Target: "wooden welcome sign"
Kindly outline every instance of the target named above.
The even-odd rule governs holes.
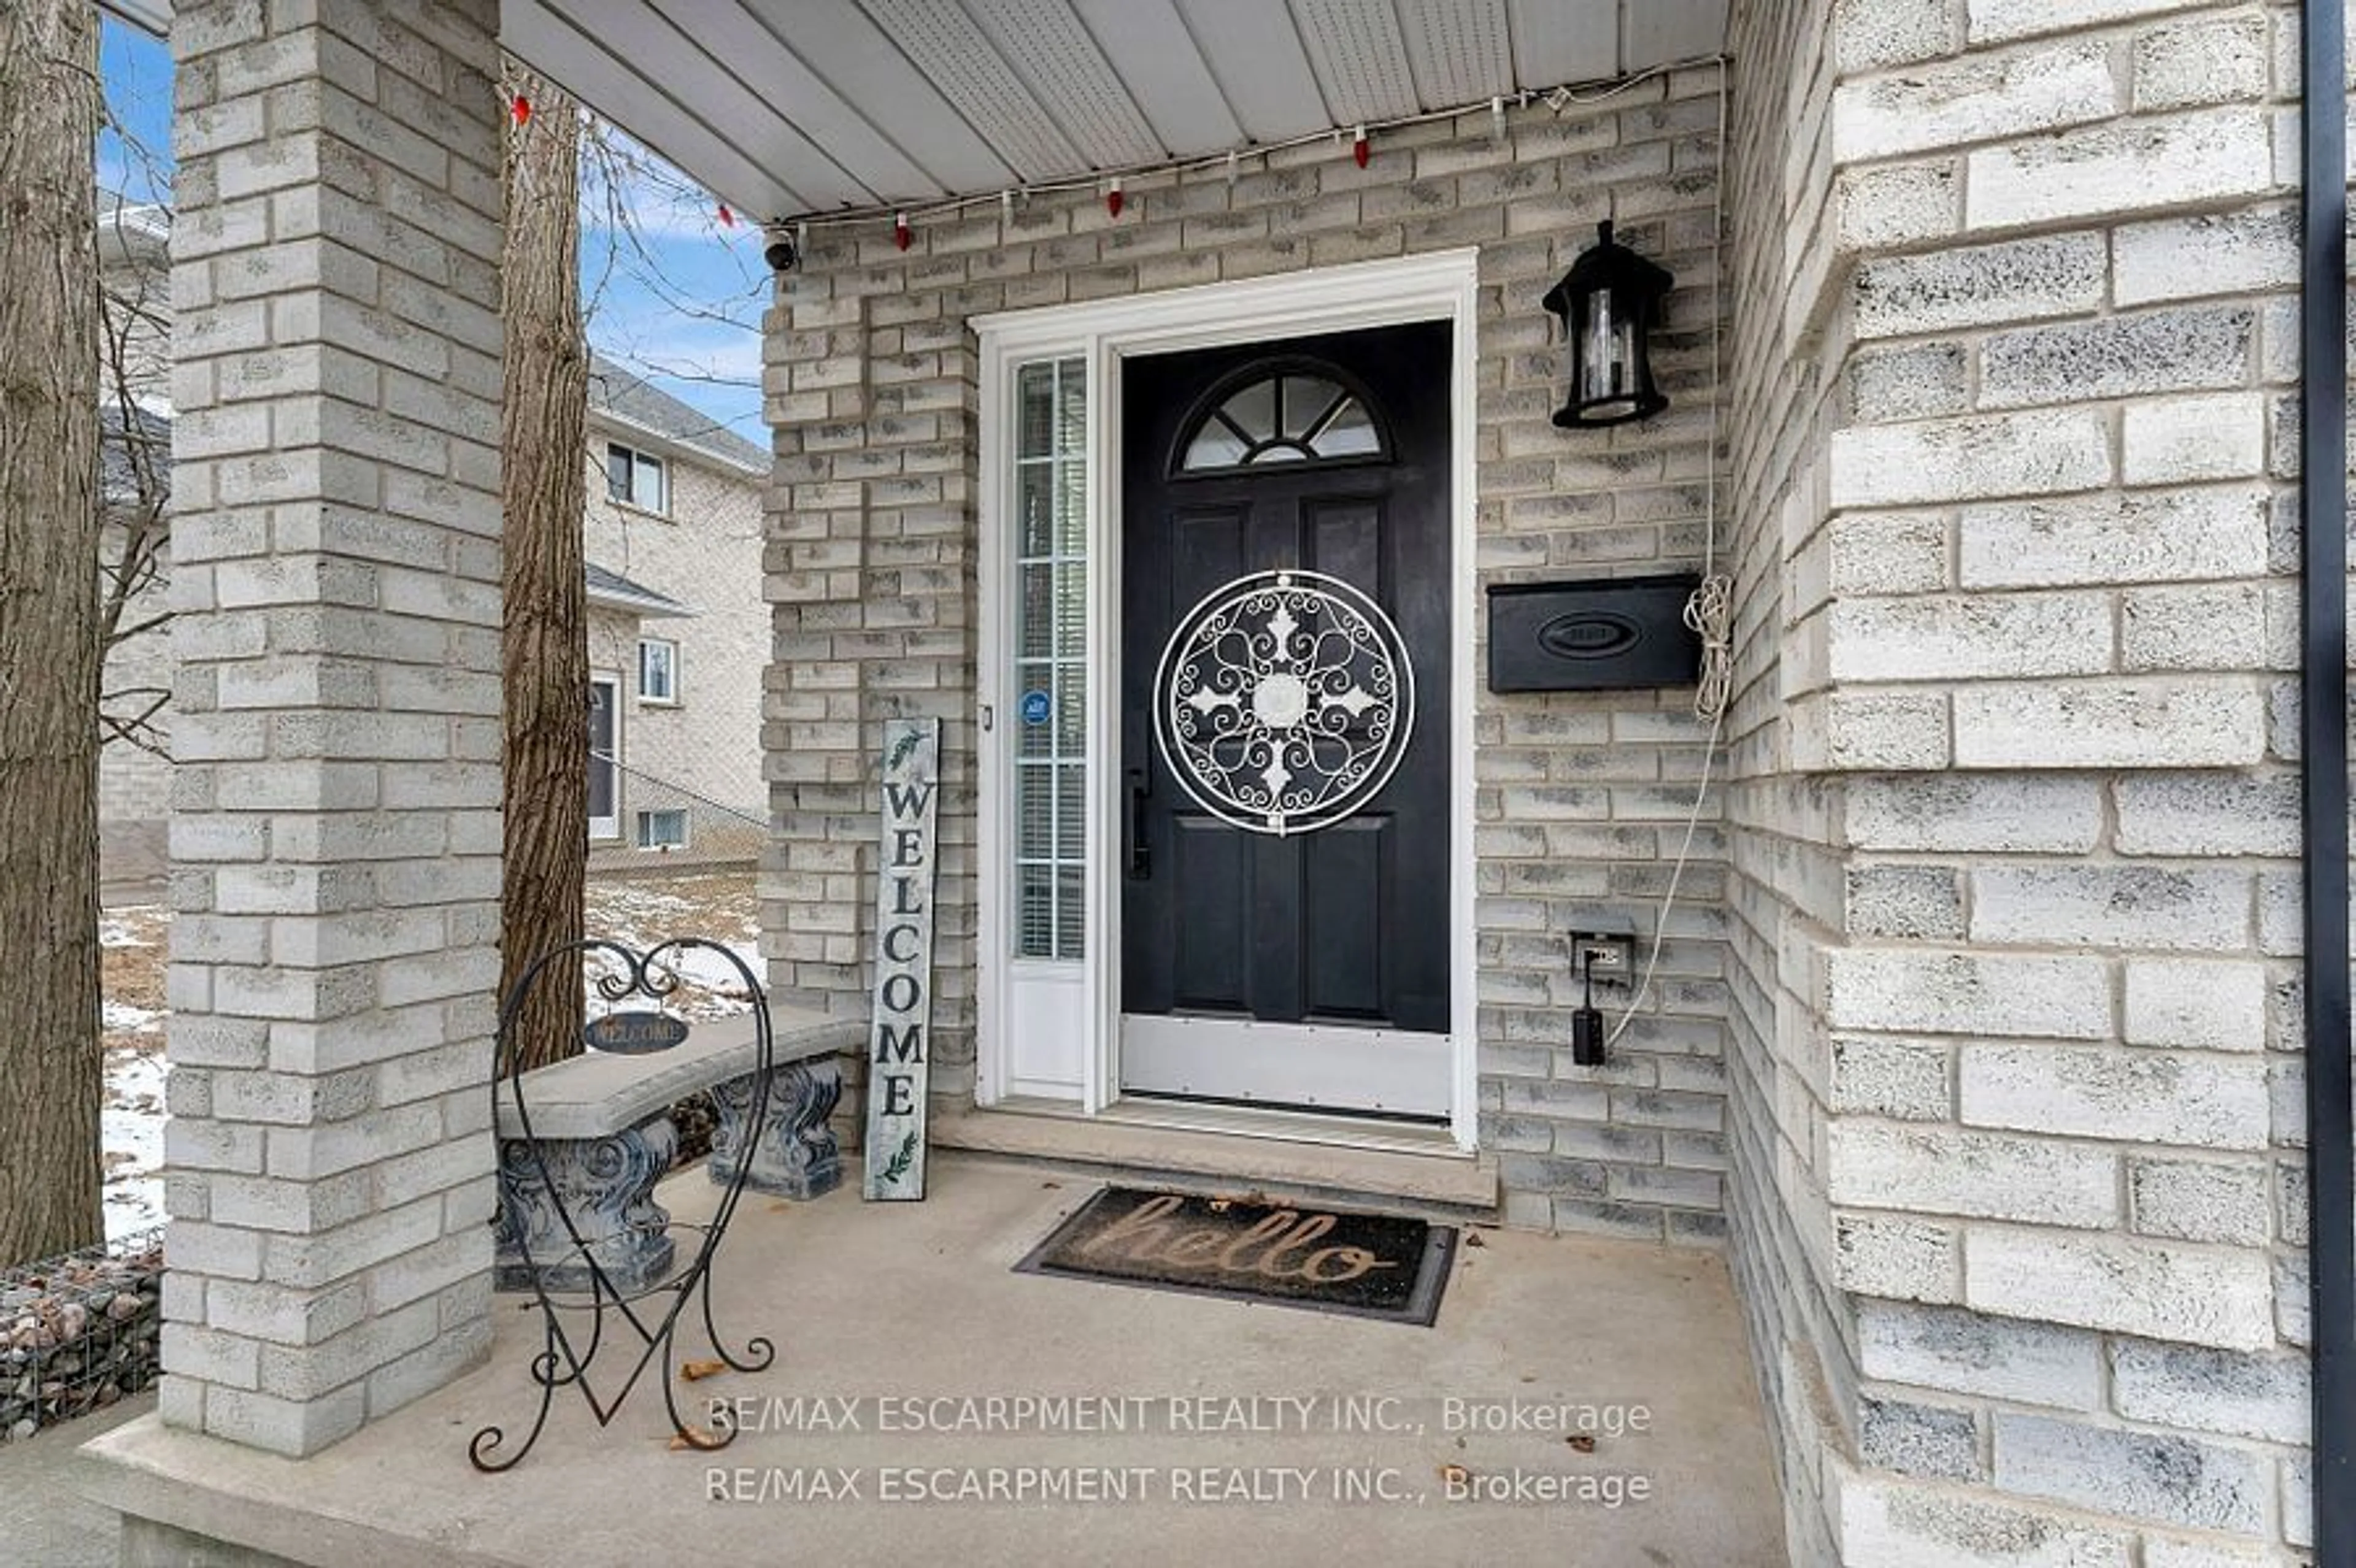
[[[868,1061],[863,1196],[870,1200],[914,1200],[924,1197],[932,957],[939,720],[894,719],[884,722],[882,780],[882,856],[879,880],[875,984]]]

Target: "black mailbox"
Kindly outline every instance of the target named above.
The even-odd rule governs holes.
[[[1610,689],[1694,685],[1699,677],[1701,639],[1684,623],[1686,605],[1700,581],[1695,574],[1493,586],[1488,591],[1489,688],[1497,692]]]

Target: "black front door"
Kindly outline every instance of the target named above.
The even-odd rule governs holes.
[[[1432,1116],[1448,1113],[1450,1006],[1450,325],[1436,322],[1129,359],[1124,366],[1122,680],[1125,890],[1122,931],[1123,1083],[1130,1093]]]

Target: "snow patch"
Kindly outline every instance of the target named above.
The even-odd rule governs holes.
[[[154,1033],[161,1029],[167,1015],[165,1011],[145,1009],[107,998],[102,1003],[102,1028],[107,1033]]]
[[[621,977],[625,968],[617,959],[592,952],[584,964],[584,997],[591,1016],[613,1007],[659,999],[665,1009],[688,1018],[712,1019],[748,1013],[752,1004],[742,976],[723,954],[707,946],[665,949],[650,967],[669,971],[681,982],[678,990],[660,999],[636,996],[618,1004],[601,995],[596,982],[606,976]],[[720,944],[740,959],[756,978],[763,973],[757,943],[741,941]],[[654,944],[633,931],[611,931],[602,937],[645,954]]]
[[[166,1083],[169,1069],[160,1053],[119,1049],[107,1053],[102,1125],[102,1157],[106,1172],[102,1191],[106,1233],[111,1239],[124,1237],[162,1223],[165,1219],[162,1176]]]

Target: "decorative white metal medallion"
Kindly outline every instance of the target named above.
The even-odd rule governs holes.
[[[1180,619],[1161,657],[1153,689],[1157,736],[1164,763],[1202,807],[1238,828],[1281,837],[1321,829],[1351,816],[1383,788],[1405,754],[1413,727],[1414,681],[1407,646],[1392,621],[1370,597],[1337,577],[1291,569],[1248,573],[1214,591]]]

